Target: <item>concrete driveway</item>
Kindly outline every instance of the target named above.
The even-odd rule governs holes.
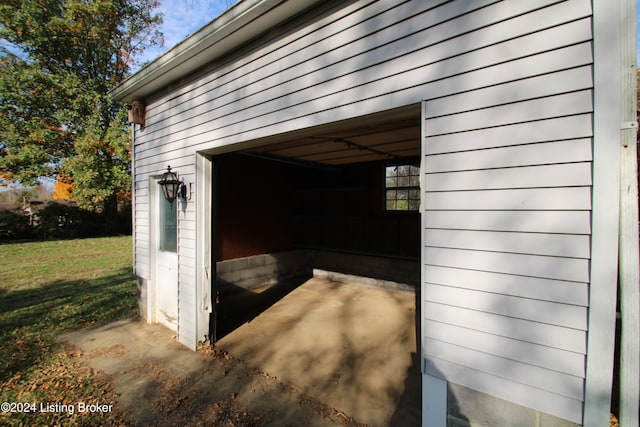
[[[421,382],[416,353],[415,295],[382,290],[349,283],[339,283],[312,277],[277,302],[222,338],[213,350],[193,352],[177,343],[171,331],[157,325],[148,325],[138,321],[122,321],[99,328],[67,334],[64,339],[80,350],[80,359],[94,368],[110,374],[120,401],[111,403],[131,420],[132,425],[166,425],[325,426],[329,425],[420,426]],[[260,301],[258,290],[226,300],[227,309],[249,310],[249,302]]]

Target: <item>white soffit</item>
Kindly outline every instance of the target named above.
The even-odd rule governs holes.
[[[136,99],[142,99],[195,71],[248,41],[320,1],[318,0],[245,0],[239,2],[210,23],[125,80],[109,92],[110,96],[119,101],[130,102]]]

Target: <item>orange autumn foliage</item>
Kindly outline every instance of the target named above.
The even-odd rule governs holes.
[[[73,192],[74,188],[74,184],[72,178],[58,175],[54,187],[53,200],[74,200]]]

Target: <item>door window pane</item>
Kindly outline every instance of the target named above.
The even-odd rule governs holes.
[[[169,252],[177,252],[177,209],[176,204],[171,204],[160,195],[159,200],[159,249],[160,251]]]

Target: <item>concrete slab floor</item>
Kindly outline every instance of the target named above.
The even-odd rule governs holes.
[[[160,325],[149,325],[136,320],[125,320],[97,328],[78,331],[64,335],[62,339],[75,348],[74,354],[78,361],[108,374],[118,397],[116,401],[101,401],[100,403],[112,405],[127,426],[224,426],[231,425],[247,427],[268,426],[276,427],[291,426],[310,426],[314,427],[358,425],[353,419],[268,374],[250,367],[227,354],[209,351],[193,352],[176,342],[171,331]]]
[[[113,404],[135,425],[168,425],[325,426],[335,425],[402,426],[420,426],[421,378],[416,353],[415,296],[314,278],[303,283],[260,314],[253,312],[247,323],[232,331],[217,343],[214,352],[192,352],[176,342],[173,332],[163,327],[132,320],[117,322],[98,328],[66,334],[63,339],[80,350],[82,362],[111,376],[120,399]],[[244,312],[253,310],[248,306],[238,307],[242,299],[239,294],[234,304]],[[258,301],[264,310],[264,300],[256,299],[253,292],[253,302]]]
[[[282,380],[369,426],[403,425],[420,425],[421,397],[421,378],[416,346],[416,295],[371,288],[349,283],[338,283],[319,278],[311,278],[261,314],[219,340],[215,345],[249,364]],[[225,303],[241,305],[241,300]]]

